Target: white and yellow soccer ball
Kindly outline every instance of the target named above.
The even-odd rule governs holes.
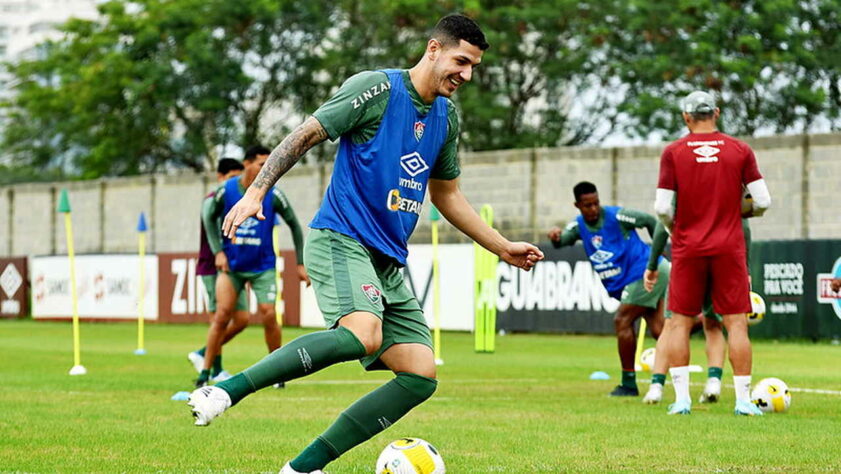
[[[750,313],[747,314],[747,321],[750,326],[755,325],[761,322],[765,316],[766,306],[763,298],[758,294],[752,291],[750,293],[750,299],[752,308]]]
[[[781,380],[777,378],[765,378],[758,382],[753,389],[751,393],[751,401],[764,412],[768,413],[777,412],[783,412],[787,411],[791,403],[791,394],[786,384]]]
[[[375,470],[377,474],[444,474],[446,470],[444,462],[436,448],[426,441],[418,438],[401,438],[389,444],[382,452],[377,461]]]
[[[656,353],[656,349],[652,347],[643,351],[640,356],[640,368],[642,371],[651,372],[654,366]]]

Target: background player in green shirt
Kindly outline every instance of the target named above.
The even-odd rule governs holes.
[[[639,211],[613,206],[601,207],[596,186],[588,182],[581,182],[574,187],[575,207],[579,209],[581,217],[571,222],[563,232],[557,227],[550,230],[548,236],[554,247],[569,246],[581,239],[593,267],[600,275],[618,268],[623,272],[622,283],[612,293],[609,279],[601,278],[610,295],[622,300],[614,318],[615,329],[622,371],[622,382],[611,392],[610,396],[639,396],[639,391],[636,383],[635,360],[636,337],[633,324],[640,318],[644,318],[654,337],[658,339],[663,323],[663,300],[667,285],[666,277],[654,292],[646,292],[641,284],[645,263],[642,259],[647,259],[649,250],[647,245],[639,241],[636,229],[645,228],[653,236],[656,223],[654,216]],[[668,274],[669,262],[661,258],[663,274]],[[581,234],[585,232],[596,245],[589,246]],[[617,255],[615,265],[610,263],[607,255]],[[612,235],[621,232],[621,237]],[[613,239],[615,247],[609,245]]]
[[[200,244],[199,255],[196,267],[196,274],[200,276],[206,293],[211,320],[216,311],[216,297],[215,290],[218,271],[215,265],[215,258],[207,239],[207,232],[200,218]],[[226,340],[242,331],[248,324],[248,311],[247,292],[241,292],[236,304],[236,310],[226,330]],[[217,184],[221,184],[231,178],[240,175],[245,168],[240,161],[232,158],[221,158],[217,167]],[[230,374],[223,369],[221,354],[216,356],[212,364],[211,381],[218,382],[230,378]],[[202,347],[201,349],[188,353],[187,357],[199,374],[204,368],[204,358],[206,347]],[[215,190],[206,196],[204,200],[212,200],[216,194]]]
[[[277,323],[275,307],[276,289],[275,269],[261,270],[254,267],[254,271],[242,270],[233,272],[229,266],[229,258],[223,250],[220,219],[224,209],[226,187],[224,183],[218,187],[214,197],[204,201],[202,211],[202,220],[211,250],[215,256],[215,264],[219,273],[216,283],[216,297],[217,307],[209,329],[203,367],[196,382],[196,386],[206,386],[211,375],[212,366],[217,355],[221,354],[222,345],[230,340],[244,328],[240,325],[229,325],[239,294],[246,292],[245,283],[249,282],[257,297],[258,305],[258,314],[263,325],[266,345],[270,353],[281,345],[281,329]],[[298,277],[309,284],[309,279],[303,265],[303,234],[299,223],[292,208],[283,192],[276,188],[272,188],[272,208],[290,227],[296,252]],[[254,181],[269,155],[269,150],[264,147],[258,146],[249,148],[243,160],[244,172],[236,180],[241,194]],[[274,253],[271,240],[264,239],[260,246],[268,246],[270,253]]]

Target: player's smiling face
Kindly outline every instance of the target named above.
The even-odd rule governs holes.
[[[598,193],[589,193],[587,194],[582,194],[579,199],[575,204],[575,207],[578,208],[586,223],[591,224],[595,224],[599,219],[601,211],[600,203]]]
[[[434,60],[432,79],[435,83],[433,88],[438,96],[450,97],[462,84],[471,80],[474,68],[481,62],[482,50],[476,46],[464,40],[460,40],[458,45],[444,46],[440,45]]]

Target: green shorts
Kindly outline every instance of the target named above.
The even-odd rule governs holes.
[[[275,303],[277,294],[276,277],[274,269],[270,269],[260,272],[241,272],[231,271],[227,273],[236,293],[240,295],[248,293],[244,290],[246,282],[250,282],[252,290],[256,296],[258,304]]]
[[[627,285],[623,290],[620,303],[634,305],[650,308],[657,308],[659,301],[665,299],[667,293],[671,264],[664,258],[658,267],[658,280],[651,292],[646,291],[643,284],[643,278]]]
[[[208,311],[215,314],[216,308],[216,294],[215,287],[217,276],[216,274],[212,275],[200,275],[208,298]],[[240,311],[246,311],[249,309],[248,304],[248,296],[247,292],[241,292],[237,300],[235,310]]]
[[[323,315],[327,329],[335,327],[343,316],[356,311],[362,311],[372,313],[382,320],[382,345],[378,351],[359,360],[367,370],[382,370],[387,368],[379,358],[384,351],[394,344],[407,343],[420,343],[432,348],[432,341],[428,325],[418,301],[405,284],[400,268],[394,261],[373,252],[351,237],[326,229],[310,229],[304,252],[304,264],[311,279],[319,308]]]

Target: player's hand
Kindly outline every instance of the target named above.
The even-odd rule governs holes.
[[[219,251],[215,256],[215,266],[217,271],[224,272],[229,272],[230,269],[227,257],[224,251]]]
[[[831,281],[830,286],[833,292],[839,292],[840,289],[841,291],[841,278],[836,278]]]
[[[659,273],[656,269],[654,271],[646,269],[644,274],[643,283],[644,287],[647,292],[651,292],[658,281]]]
[[[547,235],[551,242],[559,242],[562,231],[559,227],[553,227],[548,231]]]
[[[262,199],[258,200],[246,193],[231,209],[227,214],[223,222],[222,229],[223,236],[233,239],[237,229],[248,217],[255,216],[260,220],[265,220],[262,210]]]
[[[536,263],[544,258],[543,252],[538,248],[530,243],[522,242],[512,242],[498,255],[502,260],[513,266],[529,271]]]
[[[307,287],[311,286],[311,281],[303,264],[298,264],[297,267],[297,273],[300,281],[301,281],[305,282]]]

